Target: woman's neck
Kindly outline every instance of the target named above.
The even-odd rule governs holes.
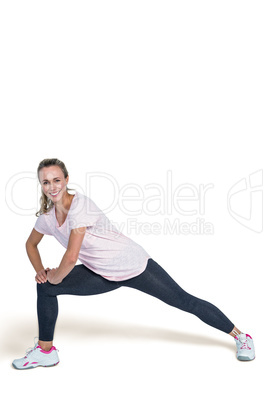
[[[68,211],[70,208],[74,195],[69,194],[66,192],[60,200],[54,204],[58,215],[64,215],[68,213]]]

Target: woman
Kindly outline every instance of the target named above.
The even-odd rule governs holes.
[[[253,360],[255,356],[253,341],[251,336],[242,332],[215,306],[184,291],[142,247],[118,231],[104,214],[91,199],[77,192],[73,195],[69,193],[67,185],[69,180],[68,172],[63,162],[57,159],[45,159],[39,163],[37,171],[38,178],[42,188],[41,209],[36,213],[37,219],[35,225],[26,243],[27,254],[36,272],[35,279],[37,283],[37,307],[39,331],[39,340],[24,357],[13,361],[13,366],[17,369],[26,369],[42,366],[46,367],[56,365],[59,361],[57,350],[53,345],[54,331],[58,313],[58,305],[57,296],[62,294],[83,295],[93,295],[107,292],[117,289],[122,286],[134,288],[151,295],[170,305],[195,315],[205,323],[230,335],[235,339],[237,348],[236,356],[240,360]],[[53,236],[67,249],[58,268],[44,269],[37,246],[45,234]],[[78,258],[82,264],[75,265]]]

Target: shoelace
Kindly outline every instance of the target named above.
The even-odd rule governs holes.
[[[34,341],[35,345],[34,347],[31,347],[27,349],[25,353],[26,353],[25,357],[26,359],[28,355],[34,350],[35,350],[38,345],[38,341],[38,337],[36,337],[35,336]],[[37,338],[37,341],[35,341],[36,340]]]
[[[243,341],[242,341],[239,339],[242,344],[241,348],[239,349],[245,349],[249,350],[252,348],[249,347],[247,338]]]

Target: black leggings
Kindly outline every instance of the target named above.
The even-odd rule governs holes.
[[[111,291],[119,288],[122,286],[131,287],[151,295],[172,306],[195,315],[205,323],[226,333],[230,333],[235,326],[217,307],[210,303],[194,296],[183,290],[167,273],[160,265],[151,258],[149,258],[145,271],[136,277],[123,281],[110,281],[96,274],[87,268],[82,264],[76,265],[70,273],[65,277],[61,283],[57,285],[53,285],[48,282],[41,284],[37,284],[37,307],[39,330],[39,340],[44,341],[53,341],[55,326],[58,314],[58,305],[57,296],[62,294],[81,295],[95,295]]]

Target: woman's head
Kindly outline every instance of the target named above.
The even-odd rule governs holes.
[[[38,216],[49,211],[53,207],[54,203],[59,201],[63,197],[65,192],[69,190],[67,186],[69,179],[68,172],[64,163],[58,159],[54,158],[52,159],[45,159],[40,162],[37,171],[38,179],[41,185],[42,193],[40,200],[41,209],[35,214]]]

